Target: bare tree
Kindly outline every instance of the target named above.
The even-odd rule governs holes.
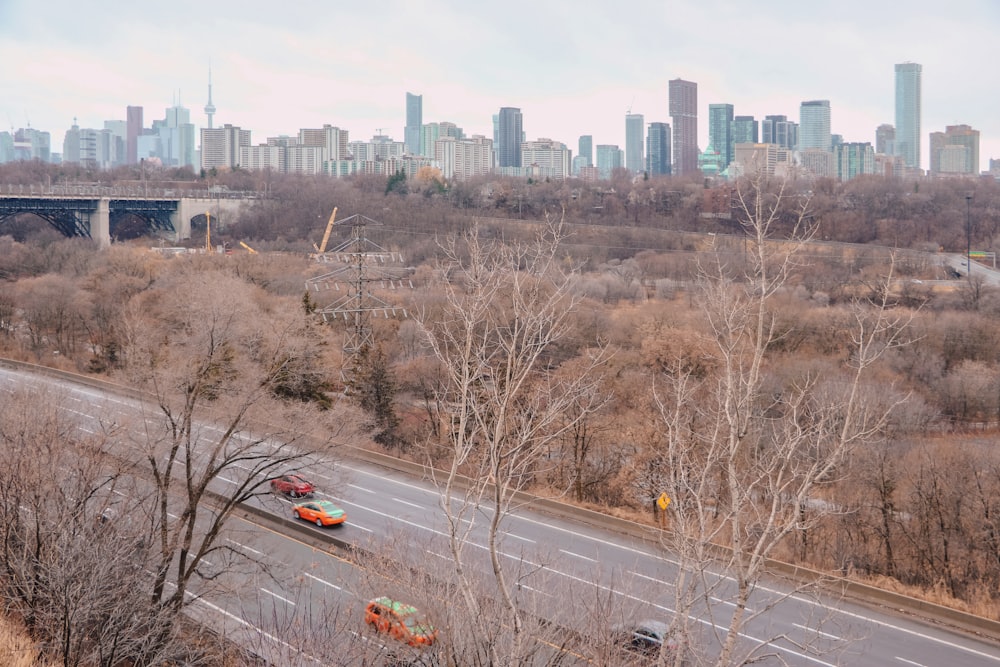
[[[143,490],[130,471],[130,467],[105,454],[119,434],[111,430],[86,434],[59,407],[65,397],[49,392],[29,391],[10,395],[0,416],[0,517],[3,527],[0,553],[5,599],[26,623],[42,653],[66,665],[154,664],[184,656],[191,657],[173,631],[173,622],[163,618],[149,600],[145,567],[150,535],[149,525],[134,508],[143,504]]]
[[[822,487],[835,479],[852,450],[880,437],[898,400],[883,404],[863,401],[865,376],[885,351],[903,344],[901,333],[908,316],[892,313],[884,289],[880,300],[854,304],[854,330],[845,344],[849,352],[838,373],[821,376],[808,372],[777,382],[768,371],[774,345],[781,339],[773,300],[798,267],[794,254],[810,236],[804,205],[788,238],[780,243],[770,236],[782,208],[782,191],[767,196],[760,179],[741,185],[738,194],[748,238],[748,270],[741,277],[722,264],[703,275],[701,304],[708,338],[713,342],[714,370],[705,376],[695,375],[681,358],[667,368],[656,394],[663,425],[661,460],[666,472],[663,491],[672,499],[666,542],[680,560],[674,630],[690,642],[698,609],[707,611],[720,647],[716,665],[748,664],[769,651],[766,642],[748,647],[739,643],[745,624],[772,609],[774,602],[748,604],[769,559],[791,537],[806,531],[823,511]],[[714,621],[712,596],[726,597],[732,614],[725,622]],[[717,566],[736,583],[731,593],[725,591],[725,578],[711,572]]]
[[[549,447],[602,404],[596,370],[604,361],[605,351],[595,344],[577,375],[558,376],[548,350],[568,334],[569,316],[576,302],[571,293],[571,275],[561,268],[556,254],[563,234],[560,221],[548,220],[533,243],[484,242],[475,227],[460,240],[452,238],[442,245],[445,304],[437,319],[421,318],[420,323],[447,380],[435,387],[434,405],[443,406],[442,429],[448,459],[446,471],[435,480],[440,490],[440,506],[446,520],[455,582],[471,633],[481,652],[469,664],[515,664],[537,648],[527,635],[530,624],[513,596],[514,579],[521,574],[500,554],[501,524],[514,507],[516,493],[534,479]],[[487,599],[482,597],[468,548],[469,535],[485,516],[491,582]],[[492,613],[485,614],[484,599],[496,600]]]
[[[307,456],[322,456],[329,451],[329,433],[323,431],[333,423],[307,400],[319,389],[304,390],[301,385],[322,381],[316,367],[318,338],[294,303],[277,303],[254,286],[217,272],[194,273],[177,276],[160,294],[142,294],[127,312],[124,374],[148,393],[155,410],[145,416],[137,446],[153,485],[151,508],[155,530],[152,599],[168,615],[180,611],[197,593],[189,588],[197,575],[199,583],[212,580],[201,568],[206,557],[216,552],[223,561],[238,554],[221,539],[228,519],[238,506],[260,492],[261,486],[290,466],[303,465]],[[294,424],[296,431],[275,424]],[[288,386],[297,387],[289,399]],[[310,442],[302,434],[318,436]]]

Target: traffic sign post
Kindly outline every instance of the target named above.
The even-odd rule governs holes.
[[[671,500],[664,491],[657,499],[654,510],[658,508],[659,510],[660,524],[661,528],[666,528],[666,511],[671,501]]]

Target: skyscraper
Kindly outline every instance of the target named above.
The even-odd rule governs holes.
[[[876,130],[876,136],[875,151],[877,154],[890,155],[895,155],[895,127],[890,124],[881,124]]]
[[[497,143],[498,167],[521,167],[521,145],[523,132],[522,125],[522,114],[520,108],[504,107],[500,109],[498,120]]]
[[[673,174],[681,176],[694,173],[697,169],[698,152],[697,141],[697,83],[676,79],[668,82],[668,105],[673,124]]]
[[[759,143],[759,125],[754,116],[735,116],[732,126],[732,137],[733,143]]]
[[[406,125],[404,129],[404,141],[406,153],[413,155],[421,155],[421,149],[422,105],[422,95],[416,95],[406,92]]]
[[[600,178],[605,179],[610,179],[616,169],[624,168],[624,157],[623,152],[618,145],[597,145],[596,150],[596,165]]]
[[[914,63],[895,64],[895,126],[896,132],[895,145],[896,155],[902,156],[908,168],[920,168],[921,110],[921,85],[922,65]]]
[[[671,166],[670,135],[671,129],[669,123],[657,122],[649,123],[647,138],[647,164],[646,168],[650,176],[659,175],[667,175],[671,173]]]
[[[800,120],[798,150],[803,151],[813,149],[832,151],[831,120],[830,105],[829,100],[812,100],[802,102],[800,108]]]
[[[593,139],[592,135],[582,135],[579,137],[578,148],[578,157],[586,158],[586,162],[585,166],[594,166],[593,145]]]
[[[138,137],[143,131],[143,107],[139,106],[127,106],[127,112],[126,116],[127,130],[126,142],[127,164],[138,164]]]
[[[798,125],[793,121],[788,121],[786,115],[767,115],[761,123],[761,142],[766,143],[775,144],[783,148],[790,149],[795,149],[798,142]]]
[[[721,157],[720,170],[726,168],[733,158],[732,152],[732,126],[734,115],[734,108],[732,104],[709,104],[709,144]]]
[[[626,125],[625,166],[632,174],[641,173],[644,169],[644,132],[645,128],[643,115],[628,113],[626,116]]]

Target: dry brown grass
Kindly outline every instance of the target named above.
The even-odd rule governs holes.
[[[42,660],[33,642],[22,625],[14,618],[7,616],[0,616],[0,665],[7,667],[54,667],[54,663]]]

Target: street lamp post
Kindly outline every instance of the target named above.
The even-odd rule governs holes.
[[[967,277],[971,285],[971,272],[972,268],[971,261],[971,207],[972,193],[966,195],[967,209],[967,257],[966,261],[967,271]]]

